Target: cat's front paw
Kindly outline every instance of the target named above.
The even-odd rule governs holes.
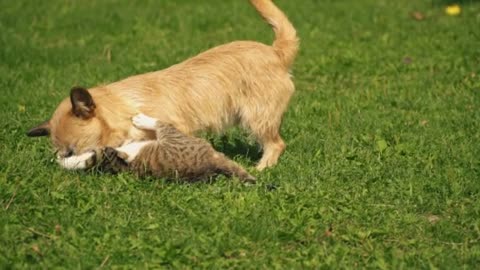
[[[156,125],[157,119],[150,117],[144,114],[138,114],[132,118],[133,125],[138,128],[141,129],[152,130],[156,129]]]

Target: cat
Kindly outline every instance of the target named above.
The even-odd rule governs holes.
[[[132,119],[133,125],[139,129],[155,131],[158,139],[129,143],[117,148],[108,147],[96,150],[80,155],[57,160],[67,169],[82,169],[97,168],[102,171],[114,173],[129,171],[134,173],[141,177],[149,175],[154,177],[176,179],[188,181],[204,180],[218,174],[238,177],[242,182],[255,183],[255,178],[239,165],[216,150],[205,140],[184,134],[171,125],[140,113]]]

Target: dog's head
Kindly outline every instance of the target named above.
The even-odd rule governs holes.
[[[67,157],[76,154],[81,154],[87,151],[93,150],[102,145],[103,137],[107,132],[107,127],[102,118],[97,115],[97,110],[95,102],[91,95],[86,89],[79,87],[75,87],[71,90],[70,97],[62,101],[55,111],[51,119],[29,130],[26,134],[31,137],[46,136],[50,135],[51,140],[57,151],[58,157]]]

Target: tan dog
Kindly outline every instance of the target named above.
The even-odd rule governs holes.
[[[259,170],[275,165],[285,148],[285,144],[279,134],[282,116],[294,91],[294,86],[289,71],[298,51],[299,41],[294,28],[282,11],[277,8],[270,0],[249,0],[252,4],[274,29],[276,38],[272,46],[250,41],[238,41],[216,47],[178,64],[163,70],[135,76],[107,85],[88,89],[72,88],[70,97],[62,101],[50,120],[30,130],[28,136],[43,136],[50,135],[60,157],[66,157],[75,154],[81,154],[94,149],[107,146],[116,147],[128,141],[136,141],[155,138],[155,133],[137,129],[132,125],[131,118],[138,113],[143,113],[170,124],[188,135],[201,130],[221,131],[232,125],[238,124],[252,133],[264,149],[263,155],[257,166]]]

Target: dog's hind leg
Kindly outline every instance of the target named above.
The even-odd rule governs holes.
[[[262,157],[256,166],[257,170],[262,170],[269,167],[276,165],[280,156],[285,150],[286,146],[283,140],[279,135],[278,131],[273,131],[268,134],[264,134],[259,138],[263,149],[263,153]]]
[[[284,111],[278,111],[271,115],[270,119],[266,119],[269,117],[252,117],[244,124],[252,133],[256,138],[258,142],[261,146],[263,150],[263,154],[261,158],[256,167],[260,171],[268,167],[276,165],[280,156],[284,151],[286,147],[284,142],[279,133],[281,122],[281,116],[280,114]]]
[[[288,105],[290,98],[293,93],[293,83],[290,87],[280,86],[281,91],[274,91],[272,95],[261,102],[255,103],[245,107],[241,111],[241,116],[242,126],[250,130],[252,134],[256,137],[257,141],[261,146],[263,150],[263,155],[256,167],[260,171],[268,167],[271,167],[277,164],[279,158],[286,148],[285,144],[279,133],[283,115]]]

